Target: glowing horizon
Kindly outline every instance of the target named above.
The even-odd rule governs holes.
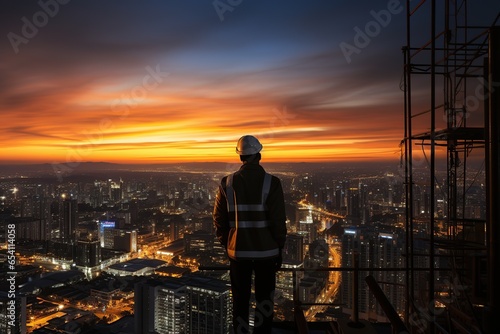
[[[29,38],[23,37],[23,24],[43,9],[36,3],[11,4],[0,19],[0,30],[6,37],[14,33],[26,39],[14,46],[9,38],[2,39],[0,71],[0,163],[67,163],[89,161],[102,161],[120,163],[149,163],[207,161],[234,161],[237,157],[234,151],[236,140],[245,133],[257,136],[264,144],[263,159],[267,161],[290,161],[399,160],[399,144],[403,136],[403,98],[400,86],[402,63],[400,48],[404,43],[404,14],[394,13],[390,24],[371,39],[370,44],[347,58],[339,47],[340,43],[353,43],[356,25],[362,27],[373,18],[369,11],[384,10],[384,5],[361,0],[355,4],[317,3],[310,5],[291,3],[286,6],[251,3],[244,3],[225,13],[224,21],[210,3],[199,5],[203,10],[193,10],[189,3],[137,2],[125,0],[103,4],[97,1],[73,2],[59,6],[57,12]]]

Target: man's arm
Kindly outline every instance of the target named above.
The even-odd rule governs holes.
[[[229,231],[229,224],[227,208],[227,204],[225,192],[221,185],[219,185],[215,200],[213,215],[213,222],[217,238],[225,249],[227,247],[227,243]]]
[[[286,239],[286,218],[284,198],[283,192],[280,180],[273,176],[274,181],[271,188],[267,203],[269,211],[271,223],[271,229],[273,237],[276,241],[280,249],[284,247]]]

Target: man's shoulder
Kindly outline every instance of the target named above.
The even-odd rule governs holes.
[[[268,174],[270,175],[272,179],[271,180],[272,183],[281,184],[281,179],[278,177],[272,174]]]
[[[220,184],[225,186],[229,177],[235,174],[234,173],[226,175],[221,178]]]
[[[274,174],[268,172],[263,169],[264,173],[270,175],[274,181],[275,180],[280,181],[281,179],[279,177]]]
[[[277,176],[273,174],[266,172],[264,173],[268,175],[271,177],[271,189],[274,189],[279,186],[280,188],[281,186],[281,179]]]

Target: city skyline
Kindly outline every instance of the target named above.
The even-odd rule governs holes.
[[[400,89],[403,61],[400,49],[405,43],[405,3],[393,1],[375,3],[364,1],[353,4],[342,2],[291,4],[237,1],[189,2],[108,2],[104,5],[95,1],[78,2],[48,0],[19,3],[11,1],[7,11],[1,11],[0,30],[4,36],[1,42],[0,136],[2,143],[0,163],[79,163],[85,161],[104,161],[118,163],[150,163],[216,161],[235,161],[234,145],[240,135],[253,134],[262,139],[266,161],[274,162],[295,161],[397,160],[400,153],[398,145],[403,136],[403,94]],[[500,4],[493,1],[485,1],[471,9],[470,24],[490,24]]]
[[[135,168],[114,164],[84,164],[60,178],[53,175],[24,173],[21,167],[0,170],[0,235],[5,236],[10,227],[16,242],[15,268],[18,288],[23,294],[18,300],[18,326],[25,326],[27,334],[69,326],[93,333],[108,333],[111,328],[121,328],[124,333],[138,333],[134,328],[153,325],[162,333],[171,333],[170,326],[197,326],[205,324],[223,327],[231,324],[221,315],[230,313],[228,272],[223,268],[227,263],[227,256],[212,230],[212,202],[221,178],[233,164],[178,164],[170,169]],[[357,243],[363,255],[360,267],[371,268],[376,279],[402,283],[403,275],[384,276],[377,269],[390,267],[402,272],[405,209],[404,180],[393,167],[353,166],[353,164],[272,164],[268,170],[281,178],[286,201],[287,239],[283,253],[284,270],[278,273],[275,326],[293,326],[295,298],[305,303],[320,303],[304,310],[305,320],[317,323],[348,317],[352,309],[349,279],[340,271],[324,272],[327,268],[352,268],[351,257]],[[484,172],[468,177],[467,204],[463,213],[476,220],[484,216]],[[422,181],[425,170],[415,170],[416,190],[414,209],[421,221],[429,217],[430,201],[428,184]],[[359,317],[371,321],[388,322],[381,309],[365,288],[360,300]],[[384,289],[394,306],[403,313],[402,288]],[[446,218],[446,194],[439,193],[436,214],[440,221]],[[150,303],[147,296],[169,296],[170,303]],[[8,251],[5,241],[1,254],[4,259],[2,277],[6,275]],[[440,237],[445,237],[446,226],[441,222],[438,228]],[[446,178],[446,173],[437,173],[436,177],[441,185]],[[201,305],[210,307],[200,310],[194,300],[206,300]],[[206,313],[213,321],[206,322],[198,316]],[[5,295],[0,301],[0,311],[5,304]],[[0,322],[0,329],[8,325]],[[213,332],[229,332],[222,329]]]
[[[196,315],[186,300],[190,295],[189,286],[181,275],[188,277],[190,272],[204,277],[204,289],[217,281],[225,286],[224,291],[229,289],[226,271],[208,274],[202,266],[220,266],[226,264],[227,257],[212,231],[211,207],[220,174],[209,169],[203,172],[175,170],[156,172],[93,169],[94,173],[86,176],[75,173],[64,179],[35,177],[5,178],[0,183],[0,211],[3,215],[0,229],[10,224],[15,224],[19,264],[15,267],[18,272],[33,270],[34,283],[23,286],[23,291],[29,291],[43,282],[45,275],[37,276],[39,271],[68,271],[51,274],[62,279],[73,279],[79,283],[86,274],[88,282],[68,285],[56,293],[69,293],[80,296],[85,300],[60,303],[52,313],[52,299],[46,295],[26,299],[26,313],[21,319],[31,333],[38,328],[54,328],[61,313],[73,318],[72,309],[89,314],[85,321],[96,331],[100,328],[128,323],[139,325],[149,311],[141,306],[141,294],[135,289],[133,296],[129,290],[136,283],[151,281],[151,287],[163,286],[160,294],[175,293],[179,300],[178,307],[187,318]],[[298,276],[305,293],[298,296],[306,302],[328,302],[340,297],[340,275],[314,273],[316,267],[340,266],[341,256],[339,242],[335,236],[340,233],[346,214],[345,224],[368,219],[351,205],[366,205],[369,197],[377,202],[375,221],[392,221],[401,206],[401,187],[390,186],[402,182],[395,174],[382,172],[358,173],[346,165],[341,169],[306,169],[280,173],[287,202],[288,230],[293,243],[284,251],[284,263],[288,271],[306,267],[311,273]],[[290,304],[294,295],[292,274],[288,272],[281,273],[277,313],[277,320],[291,319]],[[316,315],[327,307],[315,307],[306,313],[308,321],[317,321]],[[179,319],[171,315],[164,317],[160,308],[155,318],[170,323]],[[40,312],[34,300],[47,300]],[[41,244],[48,244],[46,252],[38,250]],[[361,189],[355,188],[363,181],[366,186]],[[56,263],[47,260],[52,256],[57,257]],[[84,273],[76,274],[70,267]],[[332,312],[341,312],[330,310],[328,317],[334,316]],[[229,306],[223,306],[224,311],[230,310]],[[164,276],[173,276],[164,282]],[[332,252],[332,259],[328,255],[329,248]],[[31,248],[36,254],[28,254]],[[43,317],[44,311],[51,314]]]

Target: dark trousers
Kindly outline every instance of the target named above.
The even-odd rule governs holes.
[[[252,273],[254,271],[256,307],[253,333],[271,333],[274,308],[274,295],[276,275],[276,259],[256,260],[235,260],[230,259],[230,273],[233,303],[233,328],[235,334],[245,333],[249,333],[249,308],[251,292],[251,283]]]

